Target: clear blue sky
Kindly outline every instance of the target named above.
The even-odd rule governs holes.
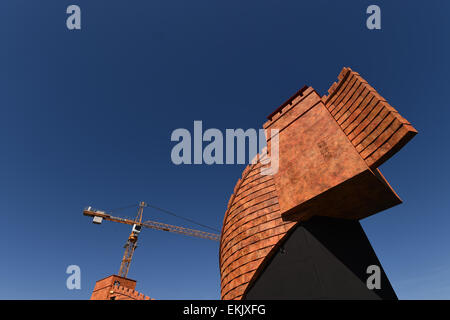
[[[98,227],[81,214],[86,204],[105,209],[120,207],[143,200],[220,228],[228,199],[244,166],[176,166],[170,162],[170,133],[177,128],[192,129],[194,120],[202,120],[205,128],[260,128],[268,114],[304,84],[310,85],[323,95],[336,78],[342,67],[347,66],[360,73],[419,131],[419,135],[380,169],[403,200],[403,204],[361,222],[397,293],[400,298],[450,298],[449,131],[449,60],[450,2],[442,0],[420,1],[258,1],[88,0],[2,0],[0,4],[0,215],[0,253],[0,299],[88,299],[95,281],[118,271],[125,241],[130,231],[128,226],[107,222]],[[158,299],[219,299],[218,244],[210,241],[144,229],[129,275],[138,281],[137,290]],[[70,31],[65,27],[66,9],[69,4],[78,4],[82,11],[82,31]],[[370,31],[365,27],[366,7],[377,3],[382,9],[382,30]],[[71,264],[80,265],[82,273],[82,290],[66,290],[66,267]],[[149,209],[145,211],[146,218],[193,227],[181,221]],[[135,215],[134,211],[125,211],[123,215]]]

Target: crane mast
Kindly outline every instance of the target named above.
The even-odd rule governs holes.
[[[135,219],[135,223],[124,247],[125,251],[122,259],[118,275],[125,278],[127,277],[134,252],[137,247],[138,236],[141,230],[142,217],[145,204],[144,202],[140,202],[137,215]]]
[[[135,219],[134,220],[113,216],[103,211],[93,209],[92,207],[88,207],[83,211],[83,215],[93,217],[93,223],[98,224],[102,223],[103,219],[124,224],[132,225],[132,230],[124,247],[125,251],[121,263],[118,275],[125,278],[127,277],[134,252],[137,247],[138,238],[142,227],[181,234],[215,241],[219,241],[220,235],[203,231],[187,228],[149,220],[143,222],[143,209],[148,205],[144,202],[139,202],[138,211]]]

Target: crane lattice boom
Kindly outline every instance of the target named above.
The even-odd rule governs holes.
[[[137,245],[138,236],[142,227],[158,230],[182,234],[215,241],[219,241],[220,235],[203,231],[187,228],[149,220],[142,222],[143,209],[146,205],[143,201],[139,205],[138,213],[135,220],[113,216],[105,212],[88,207],[83,211],[83,215],[93,217],[93,222],[97,224],[101,224],[103,220],[111,221],[131,225],[133,226],[132,231],[125,245],[125,250],[118,276],[126,278],[129,270],[133,255]]]
[[[158,230],[171,232],[188,235],[190,236],[207,239],[215,241],[219,241],[220,235],[213,233],[206,232],[202,231],[168,224],[155,221],[149,220],[139,223],[137,223],[133,220],[125,218],[117,217],[108,214],[102,211],[98,211],[93,209],[85,209],[83,212],[84,215],[94,217],[100,217],[105,220],[110,221],[117,222],[130,225],[140,225],[147,228]]]

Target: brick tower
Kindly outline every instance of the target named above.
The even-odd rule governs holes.
[[[97,281],[91,296],[90,300],[152,300],[147,296],[134,290],[136,286],[136,281],[128,278],[124,278],[116,275],[112,275]]]

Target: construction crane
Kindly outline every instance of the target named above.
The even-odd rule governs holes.
[[[132,225],[132,230],[124,247],[125,249],[118,275],[125,278],[127,277],[134,252],[137,247],[138,236],[139,236],[142,227],[187,235],[191,236],[215,241],[219,241],[221,235],[182,227],[149,220],[142,222],[144,208],[148,205],[144,202],[139,202],[137,217],[134,220],[112,216],[104,211],[93,209],[92,207],[88,207],[83,210],[83,215],[93,217],[93,223],[97,224],[101,224],[103,220],[111,221],[125,224]]]

